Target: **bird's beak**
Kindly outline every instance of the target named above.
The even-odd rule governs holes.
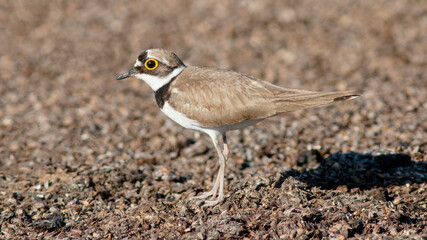
[[[136,72],[134,68],[130,69],[129,71],[122,74],[117,77],[116,80],[120,80],[133,76]]]

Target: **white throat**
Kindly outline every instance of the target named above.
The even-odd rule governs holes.
[[[165,76],[161,77],[147,74],[135,74],[135,77],[142,80],[148,84],[152,89],[153,91],[157,91],[160,88],[168,83],[174,78],[180,74],[186,67],[187,66],[182,66],[175,69],[169,74]]]

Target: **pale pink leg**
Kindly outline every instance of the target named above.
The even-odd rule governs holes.
[[[198,196],[193,197],[190,199],[204,199],[212,196],[210,201],[205,201],[203,207],[212,206],[216,205],[224,200],[224,181],[225,167],[226,161],[229,156],[229,151],[228,147],[226,143],[226,138],[225,134],[226,133],[222,134],[224,142],[224,150],[221,150],[219,136],[220,132],[215,132],[215,134],[208,134],[210,135],[218,154],[219,158],[219,169],[213,188],[208,192],[206,192]]]
[[[223,154],[225,158],[225,161],[227,161],[229,157],[230,152],[227,142],[226,133],[224,133],[222,134],[223,142],[223,148],[224,146]]]

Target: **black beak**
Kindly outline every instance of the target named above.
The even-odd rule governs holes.
[[[116,78],[116,80],[120,80],[133,76],[136,72],[134,68],[131,69],[127,72],[120,75]]]

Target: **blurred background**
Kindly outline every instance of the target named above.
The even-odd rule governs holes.
[[[292,113],[270,119],[248,129],[231,133],[229,142],[233,150],[228,172],[229,182],[249,176],[271,174],[290,169],[316,168],[320,163],[299,162],[301,154],[313,150],[324,158],[335,152],[353,152],[374,154],[405,153],[415,162],[427,161],[425,152],[427,121],[427,2],[422,0],[374,1],[329,0],[325,1],[234,1],[230,0],[134,1],[23,1],[0,1],[0,163],[2,210],[6,211],[18,203],[11,200],[16,192],[22,195],[22,208],[35,219],[54,212],[62,212],[76,229],[85,224],[72,214],[83,210],[68,209],[67,202],[92,198],[119,199],[126,196],[125,189],[141,189],[148,180],[161,182],[137,192],[130,202],[140,205],[157,192],[181,201],[194,193],[194,188],[208,188],[216,171],[217,160],[209,139],[205,136],[183,129],[168,119],[159,111],[150,88],[138,79],[115,81],[116,76],[130,69],[139,53],[150,48],[165,48],[174,51],[186,64],[236,70],[284,87],[318,91],[353,90],[364,95],[359,99],[326,107]],[[169,179],[183,185],[183,190],[170,191]],[[37,193],[51,195],[49,200],[39,201],[33,196]],[[96,190],[84,193],[89,186]],[[14,234],[20,234],[16,227]]]

